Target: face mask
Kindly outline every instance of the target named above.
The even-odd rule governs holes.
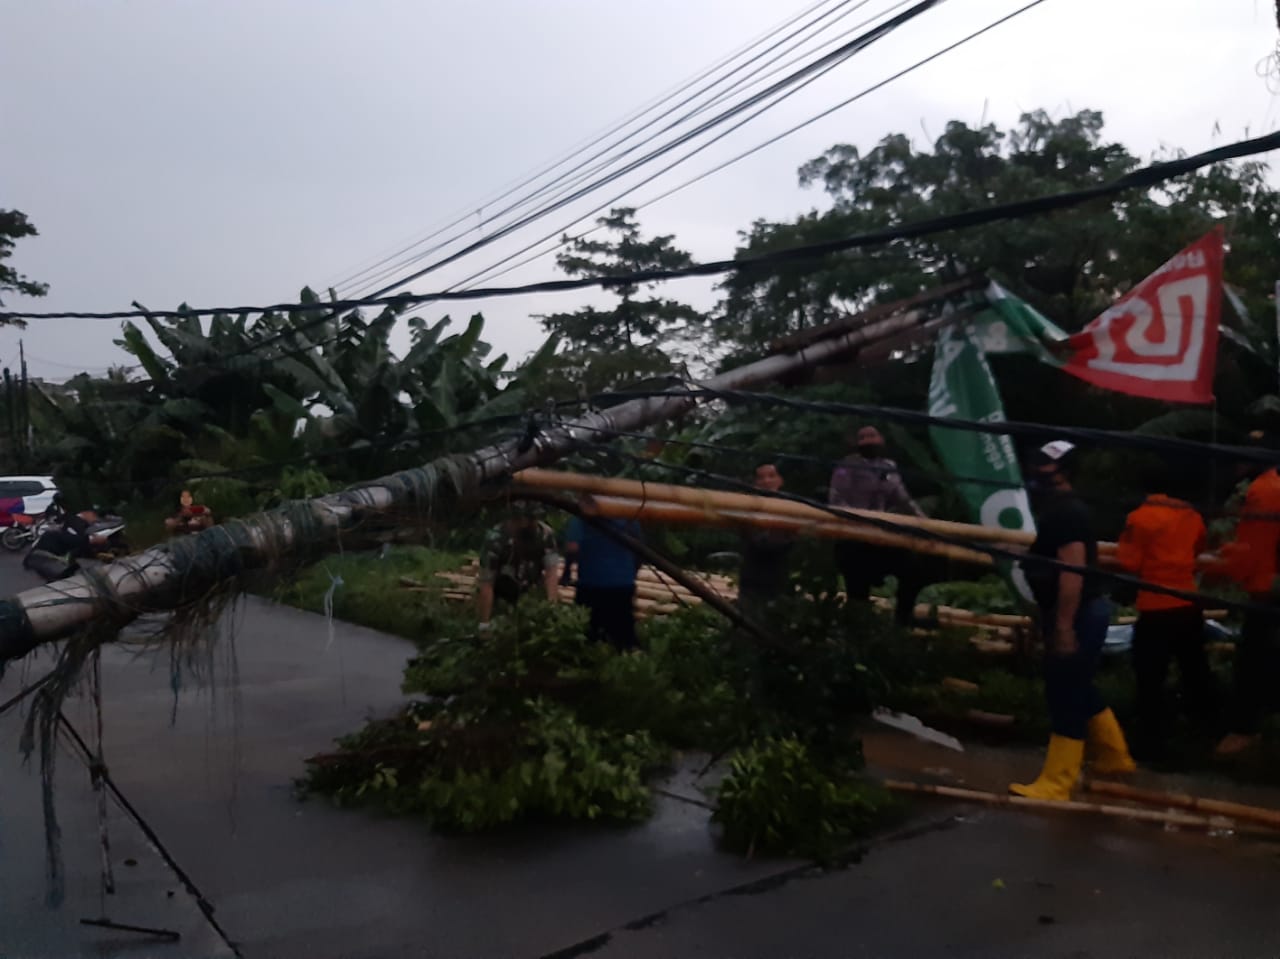
[[[884,447],[879,444],[862,444],[857,447],[858,452],[863,458],[872,459],[883,457]]]

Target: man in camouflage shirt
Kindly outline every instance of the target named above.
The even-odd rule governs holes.
[[[906,490],[896,463],[885,455],[885,439],[875,426],[864,426],[855,433],[856,452],[842,460],[834,471],[830,482],[828,502],[832,506],[918,516],[926,515]],[[902,625],[909,625],[913,618],[915,598],[923,584],[913,554],[906,550],[842,539],[835,544],[835,559],[850,602],[867,602],[872,588],[882,583],[890,573],[898,577],[898,593],[895,605],[895,620]]]
[[[558,570],[560,561],[554,532],[542,521],[533,507],[524,506],[486,533],[480,552],[477,600],[477,611],[481,629],[488,629],[496,599],[515,604],[527,590],[541,590],[549,601],[554,602],[558,599]]]

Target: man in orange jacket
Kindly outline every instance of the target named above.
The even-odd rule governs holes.
[[[1256,739],[1263,714],[1278,705],[1277,686],[1280,682],[1280,595],[1277,591],[1278,551],[1280,547],[1280,473],[1277,468],[1258,465],[1255,477],[1249,485],[1234,538],[1222,548],[1222,563],[1215,572],[1233,580],[1248,592],[1250,600],[1259,606],[1272,608],[1248,610],[1245,614],[1237,647],[1233,670],[1232,711],[1230,732],[1217,747],[1219,755],[1234,755],[1249,747]],[[1259,446],[1265,438],[1256,434],[1252,438]]]
[[[1136,603],[1139,615],[1133,634],[1133,664],[1136,678],[1139,731],[1137,757],[1159,757],[1166,745],[1170,713],[1165,691],[1170,658],[1178,661],[1184,703],[1188,714],[1205,727],[1215,719],[1213,682],[1205,648],[1202,610],[1193,601],[1157,592],[1139,591]],[[1197,555],[1205,549],[1207,532],[1203,518],[1190,503],[1165,495],[1166,466],[1149,472],[1146,484],[1149,494],[1143,504],[1129,514],[1117,548],[1116,560],[1128,572],[1149,583],[1187,592],[1196,592],[1195,568]]]

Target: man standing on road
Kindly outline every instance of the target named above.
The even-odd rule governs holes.
[[[895,462],[885,455],[885,439],[877,428],[868,425],[858,429],[855,439],[857,452],[840,461],[831,478],[827,502],[832,506],[918,516],[925,515],[907,491]],[[872,588],[883,583],[887,575],[895,574],[899,582],[895,618],[900,625],[909,625],[913,618],[915,598],[921,586],[916,570],[916,561],[911,551],[851,541],[839,541],[834,548],[836,565],[844,582],[848,602],[867,602]]]
[[[1172,710],[1165,690],[1171,658],[1177,660],[1186,713],[1207,729],[1215,714],[1213,681],[1205,647],[1202,609],[1192,601],[1162,593],[1139,591],[1136,601],[1139,617],[1134,627],[1132,655],[1136,682],[1138,722],[1138,756],[1160,758],[1166,747]],[[1207,532],[1202,516],[1190,503],[1166,495],[1170,472],[1166,462],[1148,466],[1143,480],[1149,494],[1141,506],[1129,514],[1118,542],[1116,560],[1123,569],[1146,582],[1186,592],[1196,592],[1196,558],[1205,549]]]
[[[480,552],[477,598],[477,611],[480,629],[488,630],[496,600],[515,605],[526,591],[540,592],[552,603],[558,599],[558,570],[560,559],[556,549],[555,534],[541,519],[541,508],[535,504],[517,503],[509,517],[487,532]]]
[[[566,569],[575,560],[578,568],[575,602],[590,611],[588,634],[592,640],[607,642],[622,652],[637,647],[634,611],[637,572],[640,564],[637,555],[594,524],[574,515],[567,525],[565,533]],[[635,520],[599,519],[601,525],[637,539],[641,536],[640,526]],[[590,496],[582,496],[579,502],[590,505]]]
[[[788,560],[795,541],[795,535],[789,531],[750,527],[742,531],[742,561],[740,575],[738,605],[743,614],[749,617],[764,617],[772,603],[786,591],[788,579]],[[758,465],[754,471],[753,486],[765,493],[775,493],[783,488],[783,479],[776,465],[770,461]]]
[[[1100,773],[1124,773],[1135,769],[1123,733],[1113,713],[1104,703],[1094,681],[1110,619],[1110,605],[1095,576],[1043,563],[1026,563],[1023,570],[1040,610],[1045,661],[1044,666],[1045,690],[1052,731],[1042,771],[1034,783],[1009,785],[1012,794],[1043,800],[1068,800],[1082,767],[1086,737],[1096,748],[1093,770]],[[1072,489],[1068,462],[1074,446],[1064,440],[1047,443],[1033,455],[1026,475],[1038,532],[1028,554],[1076,568],[1097,566],[1097,545],[1088,508]]]
[[[1259,464],[1253,468],[1254,476],[1248,487],[1234,538],[1221,549],[1222,563],[1213,573],[1236,581],[1247,593],[1255,608],[1245,612],[1233,667],[1230,731],[1217,747],[1218,755],[1235,756],[1256,742],[1263,714],[1280,706],[1280,598],[1280,556],[1280,473],[1276,468]],[[1261,433],[1250,437],[1260,447],[1266,440]]]

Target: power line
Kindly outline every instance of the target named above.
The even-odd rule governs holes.
[[[763,270],[778,265],[822,259],[830,255],[920,237],[1054,212],[1136,189],[1146,189],[1213,164],[1280,149],[1280,131],[1267,135],[1237,142],[1189,156],[1156,162],[1096,186],[979,208],[860,233],[833,240],[787,248],[753,256],[705,262],[677,268],[637,271],[629,274],[544,281],[524,285],[338,300],[327,303],[281,303],[268,306],[247,306],[102,312],[56,312],[0,311],[0,319],[96,319],[105,320],[184,317],[220,314],[309,312],[321,309],[332,312],[375,306],[405,307],[433,302],[464,301],[539,293],[555,293],[593,288],[667,281],[681,278]],[[301,332],[334,318],[330,314],[308,324],[301,324],[261,342],[257,346]]]
[[[625,118],[571,151],[561,159],[537,165],[542,168],[516,181],[496,196],[469,206],[466,211],[433,232],[386,256],[330,286],[340,289],[390,261],[433,239],[441,233],[477,215],[478,211],[501,201],[552,172],[575,157],[625,129],[629,125],[683,92],[799,20],[832,1],[819,0],[730,54],[726,55],[698,74],[682,82],[655,100],[633,111]]]
[[[736,478],[682,465],[651,461],[628,454],[619,454],[641,465],[653,466],[757,495],[801,504],[818,509],[844,522],[866,525],[891,533],[958,547],[987,555],[993,560],[1016,563],[1024,567],[1032,566],[1091,577],[1096,580],[1105,580],[1141,590],[1186,600],[1202,606],[1224,608],[1245,612],[1275,613],[1273,607],[1251,601],[1242,601],[1200,592],[1177,589],[1150,582],[1126,573],[1120,573],[1095,566],[1069,564],[1054,557],[1040,556],[984,542],[972,542],[962,537],[866,514],[852,515],[839,507],[783,490],[773,491],[761,490]]]
[[[849,58],[916,17],[943,2],[945,0],[920,0],[914,6],[817,59],[734,105],[602,178],[536,210],[514,222],[376,291],[374,296],[387,293],[476,251],[554,211],[595,191],[713,129],[762,102],[785,93],[789,89]]]
[[[674,397],[706,398],[776,407],[790,410],[877,419],[917,426],[937,427],[993,435],[1005,435],[1027,439],[1065,439],[1084,444],[1200,458],[1204,456],[1270,465],[1280,465],[1280,452],[1254,448],[1146,435],[1132,432],[1081,427],[1057,426],[1017,421],[988,422],[936,416],[913,410],[869,404],[798,399],[777,394],[753,391],[716,389],[690,384],[688,388],[661,390],[613,391],[590,398],[592,402],[624,402],[632,399]]]
[[[759,463],[770,461],[783,464],[794,463],[831,469],[839,467],[880,472],[878,467],[860,466],[856,461],[785,452],[769,448],[750,449],[714,443],[665,437],[633,431],[588,427],[591,432],[611,438],[641,440],[719,454]],[[1023,489],[1025,484],[1019,480],[1005,480],[989,477],[978,477],[952,473],[948,471],[936,472],[895,461],[895,470],[906,479],[914,482],[918,480],[939,485],[949,483],[958,486],[974,486],[995,489]],[[1236,515],[1217,507],[1188,502],[1184,508],[1194,509],[1208,519]],[[1106,506],[1115,506],[1117,497],[1113,495],[1092,495],[1077,489],[1074,494],[1087,502],[1094,502]],[[1057,438],[1059,434],[1055,428],[1046,426],[1046,434]]]
[[[1045,0],[1035,0],[952,43],[831,107],[702,172],[696,176],[637,205],[637,211],[657,203],[737,163],[842,109],[1032,9]],[[482,277],[488,282],[542,257],[564,244],[557,243],[549,248],[521,260],[498,273],[491,275],[492,271],[506,264],[512,257],[507,258],[487,269],[468,278],[463,283]],[[575,237],[579,239],[599,229],[593,227]]]
[[[725,75],[691,94],[631,133],[593,155],[530,194],[508,205],[493,216],[505,216],[550,193],[549,204],[571,194],[585,182],[614,166],[655,139],[676,129],[706,112],[730,97],[739,88],[759,82],[759,69],[737,81],[702,104],[693,107],[644,139],[608,156],[609,151],[626,143],[641,133],[724,82],[745,68],[755,66],[760,59],[807,30],[814,29],[820,32],[866,5],[871,0],[859,0],[824,27],[821,22],[854,0],[842,0],[839,4],[781,39]],[[358,292],[364,292],[472,232],[468,230],[454,235],[421,252],[395,263],[368,280]],[[813,37],[804,37],[758,67],[769,66]],[[863,21],[847,33],[851,33],[879,18],[883,13]],[[912,0],[899,0],[892,9],[903,7]],[[600,185],[612,181],[607,176]],[[607,158],[590,165],[602,156]],[[805,59],[806,54],[793,62]]]

